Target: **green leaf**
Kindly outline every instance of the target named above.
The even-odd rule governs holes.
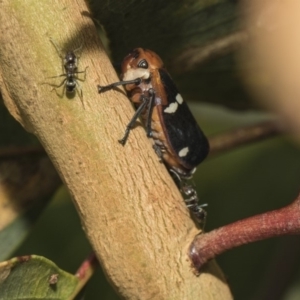
[[[21,299],[68,299],[74,291],[79,281],[77,277],[62,270],[49,260],[40,256],[33,255],[29,256],[17,257],[5,262],[0,263],[0,292],[2,300]]]

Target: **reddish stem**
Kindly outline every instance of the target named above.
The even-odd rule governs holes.
[[[76,276],[81,280],[85,280],[85,279],[90,277],[94,272],[96,268],[98,265],[98,261],[96,257],[94,252],[93,252],[83,261],[81,265],[77,271],[75,275]]]
[[[289,235],[300,234],[300,193],[296,200],[289,205],[283,208],[261,214],[242,220],[233,223],[204,234],[196,236],[189,249],[189,255],[195,268],[198,270],[209,260],[222,253],[230,249],[253,242],[269,238],[284,235]]]
[[[68,298],[70,299],[74,299],[79,293],[94,273],[99,264],[97,259],[95,255],[95,253],[91,253],[83,262],[77,271],[75,275],[76,276],[77,276],[79,280],[77,286],[73,292],[73,294]]]
[[[75,275],[79,280],[77,286],[70,297],[67,299],[75,299],[75,298],[83,288],[94,273],[96,269],[99,265],[98,261],[95,255],[95,253],[92,253],[83,261],[81,265],[77,271]]]

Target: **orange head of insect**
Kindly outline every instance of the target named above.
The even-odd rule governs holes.
[[[163,63],[159,56],[154,52],[150,50],[141,48],[136,48],[130,52],[124,59],[122,63],[122,80],[126,81],[128,80],[132,80],[137,78],[141,78],[142,80],[146,80],[150,78],[151,72],[153,70],[158,69],[163,67]]]

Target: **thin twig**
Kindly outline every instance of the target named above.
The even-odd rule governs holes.
[[[200,46],[190,47],[186,49],[180,54],[178,56],[174,62],[174,72],[180,73],[184,73],[198,68],[202,64],[210,60],[227,54],[234,51],[240,47],[246,42],[248,38],[248,34],[244,31],[237,31],[226,36],[218,39],[214,41],[209,42],[209,44]]]
[[[248,126],[232,130],[228,132],[214,136],[209,138],[210,150],[209,157],[219,155],[230,150],[235,149],[239,147],[269,138],[276,136],[283,132],[284,130],[283,126],[276,121],[266,121]]]
[[[41,156],[45,156],[46,154],[45,150],[40,146],[20,146],[22,147],[12,146],[14,147],[10,147],[0,148],[0,160],[17,159],[21,159],[25,157],[29,157],[36,156],[40,157]]]

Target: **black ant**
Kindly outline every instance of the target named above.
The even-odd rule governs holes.
[[[63,57],[61,49],[57,45],[51,37],[50,40],[52,44],[53,44],[58,54],[62,60],[62,68],[64,73],[60,75],[51,77],[49,78],[65,77],[59,85],[47,83],[54,88],[51,90],[55,90],[56,94],[61,98],[65,90],[67,94],[72,95],[77,91],[83,105],[83,95],[81,87],[78,81],[85,81],[86,77],[86,72],[87,66],[84,71],[79,71],[77,66],[80,56],[76,56],[74,52],[81,51],[82,45],[78,48],[72,51],[68,51]],[[64,84],[63,92],[60,96],[57,92],[56,88],[60,88]],[[76,75],[80,73],[84,73],[84,77],[85,78],[81,79]]]
[[[192,178],[181,176],[179,173],[172,169],[169,170],[169,171],[175,183],[181,192],[187,207],[198,224],[201,228],[203,230],[205,225],[207,213],[206,212],[206,211],[202,208],[207,206],[207,204],[198,204],[199,200],[196,189],[195,188],[193,184],[188,184],[188,180]]]

